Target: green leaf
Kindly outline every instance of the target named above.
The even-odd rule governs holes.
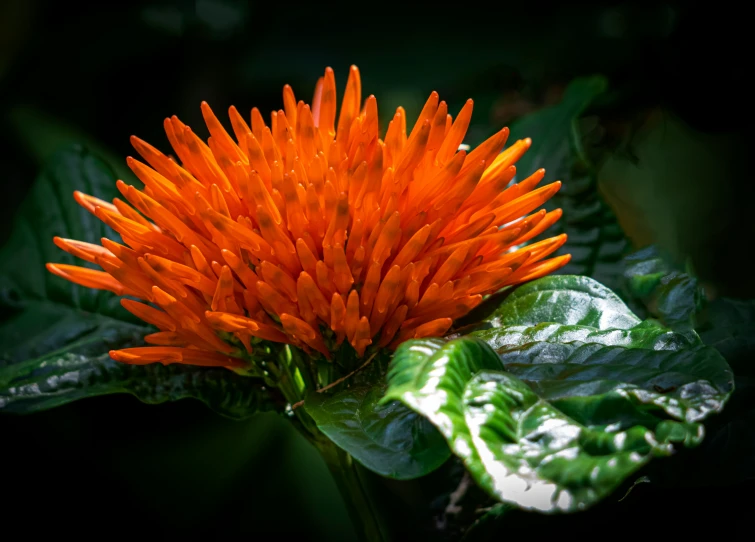
[[[562,208],[564,213],[559,222],[548,230],[549,235],[568,234],[570,240],[555,255],[571,253],[573,260],[558,273],[591,276],[611,287],[616,285],[621,272],[620,260],[630,246],[613,213],[598,193],[596,172],[582,148],[582,132],[579,125],[579,119],[594,100],[607,90],[607,80],[600,75],[575,79],[566,89],[561,102],[528,115],[512,123],[510,141],[531,137],[532,147],[517,163],[518,178],[522,179],[541,167],[546,169],[545,181],[563,181],[562,189],[545,205],[548,210]]]
[[[381,401],[400,400],[413,409],[426,415],[422,406],[427,400],[437,409],[438,415],[446,418],[446,424],[456,423],[452,418],[458,411],[456,405],[438,402],[437,392],[461,394],[467,381],[478,371],[486,369],[504,369],[497,355],[484,342],[472,337],[463,337],[449,342],[439,339],[424,339],[408,341],[399,346],[394,355],[386,375],[388,386],[387,393]],[[441,433],[447,428],[442,426]]]
[[[626,298],[641,303],[648,314],[658,319],[667,326],[677,330],[689,330],[694,328],[696,315],[702,309],[704,297],[696,278],[687,273],[673,268],[657,247],[651,245],[624,258],[623,289]]]
[[[694,333],[678,334],[653,321],[640,321],[617,297],[596,282],[582,277],[547,277],[521,287],[509,295],[498,310],[494,327],[448,342],[438,339],[409,341],[398,347],[388,371],[388,389],[384,401],[397,399],[432,421],[446,438],[453,452],[462,459],[477,483],[500,501],[543,512],[582,510],[600,501],[652,458],[671,454],[675,445],[696,446],[705,434],[700,421],[721,410],[734,388],[731,370],[715,349],[703,345]]]
[[[450,457],[451,453],[443,437],[430,422],[396,401],[386,404],[378,403],[386,390],[384,386],[369,387],[361,386],[347,389],[330,396],[318,393],[310,393],[304,404],[307,413],[311,415],[320,430],[331,440],[367,468],[383,476],[403,480],[421,477],[437,469]]]
[[[243,419],[258,411],[271,410],[274,406],[258,381],[240,376],[226,369],[209,369],[175,365],[164,366],[160,364],[141,366],[129,365],[113,361],[107,353],[111,349],[137,345],[150,329],[101,316],[81,319],[90,327],[84,335],[62,348],[38,358],[0,367],[0,410],[15,413],[28,413],[54,408],[78,399],[116,393],[128,393],[147,403],[154,404],[188,398],[198,399],[215,411],[230,418]]]
[[[123,320],[137,322],[120,304],[116,296],[106,291],[82,288],[49,273],[45,267],[46,262],[73,264],[96,268],[93,264],[84,262],[59,249],[53,242],[53,237],[58,236],[97,244],[102,237],[119,238],[112,230],[73,200],[73,191],[78,190],[109,202],[119,194],[116,187],[116,176],[105,163],[80,146],[59,151],[40,174],[27,197],[21,205],[14,221],[12,236],[0,253],[0,303],[17,308],[31,301],[43,301],[47,304],[61,304],[86,311],[109,315]]]
[[[715,349],[704,346],[695,332],[675,333],[652,320],[640,321],[617,296],[595,281],[586,277],[548,276],[521,286],[505,299],[490,322],[500,327],[477,331],[473,335],[483,340],[497,352],[507,371],[527,381],[541,394],[550,399],[578,396],[600,395],[620,387],[622,395],[633,396],[635,400],[668,410],[667,415],[688,422],[695,422],[720,409],[732,389],[733,375],[729,366]],[[690,428],[692,436],[698,433],[698,428]]]
[[[640,467],[653,455],[667,455],[671,448],[654,440],[645,427],[635,426],[623,431],[611,432],[582,425],[539,397],[523,382],[512,375],[500,372],[482,372],[468,382],[462,399],[469,432],[480,459],[478,476],[495,495],[525,508],[543,511],[574,511],[584,509],[612,492],[616,486]]]
[[[0,411],[23,413],[49,409],[81,398],[114,393],[129,393],[150,404],[191,397],[201,400],[215,410],[229,417],[242,418],[259,409],[264,410],[272,407],[269,395],[256,380],[242,377],[224,369],[161,365],[133,366],[118,363],[109,358],[108,350],[140,345],[144,335],[154,331],[122,308],[117,297],[110,293],[80,287],[51,274],[45,268],[46,261],[84,265],[56,247],[52,239],[54,235],[96,243],[103,237],[116,237],[113,232],[73,201],[73,190],[79,190],[109,201],[116,195],[115,175],[103,162],[79,146],[59,152],[40,175],[18,212],[10,240],[0,254]]]
[[[575,511],[595,502],[613,489],[621,481],[647,461],[649,454],[669,453],[669,448],[646,438],[647,431],[640,427],[612,434],[582,426],[537,396],[524,382],[502,371],[484,370],[485,365],[502,366],[494,353],[482,343],[469,337],[445,343],[440,340],[409,341],[400,346],[394,358],[386,400],[396,398],[429,418],[443,433],[452,449],[463,461],[478,484],[497,498],[524,508],[545,511]]]
[[[699,344],[690,344],[685,336],[660,329],[652,330],[646,321],[628,332],[618,333],[623,330],[578,330],[576,334],[570,326],[557,326],[542,324],[524,332],[507,328],[476,333],[478,337],[489,342],[499,355],[507,371],[525,380],[542,396],[550,400],[560,400],[560,405],[567,409],[597,407],[604,397],[590,406],[588,400],[572,401],[575,397],[586,398],[616,393],[634,406],[642,405],[643,412],[691,423],[699,422],[710,414],[720,411],[733,388],[733,374],[723,358],[712,348]],[[700,431],[698,426],[684,426],[689,438],[697,441]],[[603,423],[591,417],[590,424],[609,425],[619,423],[618,419],[609,418]],[[580,334],[584,334],[585,341],[578,340]],[[643,423],[656,424],[647,418]],[[630,423],[640,418],[629,417]],[[632,416],[639,413],[630,408]]]
[[[492,315],[491,322],[495,326],[518,325],[534,325],[540,322],[555,322],[567,325],[583,325],[605,329],[609,328],[628,329],[641,322],[615,293],[596,281],[584,276],[552,275],[525,284],[515,289]]]

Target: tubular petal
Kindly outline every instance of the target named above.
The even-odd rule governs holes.
[[[130,364],[141,365],[158,362],[167,365],[174,363],[213,367],[244,367],[243,361],[237,358],[217,353],[187,348],[161,347],[143,347],[118,350],[111,350],[109,355],[117,361]]]
[[[105,272],[71,265],[47,263],[46,268],[52,273],[77,284],[89,288],[109,290],[117,295],[124,295],[126,292],[126,288],[112,276]]]

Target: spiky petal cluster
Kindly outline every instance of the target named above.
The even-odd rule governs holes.
[[[559,182],[535,189],[545,174],[543,169],[510,186],[516,162],[530,146],[530,139],[520,140],[501,153],[509,132],[505,128],[470,152],[459,149],[469,125],[473,103],[469,99],[454,120],[433,91],[408,137],[404,109],[398,108],[383,140],[379,138],[377,103],[372,95],[362,104],[359,71],[352,66],[336,125],[336,86],[331,68],[318,80],[312,106],[296,100],[290,86],[283,87],[284,109],[273,113],[268,127],[257,109],[252,109],[250,126],[232,106],[229,111],[234,137],[230,136],[205,102],[201,108],[211,136],[206,143],[176,117],[164,120],[165,131],[180,163],[133,136],[132,143],[147,164],[128,157],[128,165],[145,185],[143,190],[117,182],[124,199],[109,203],[76,191],[75,200],[120,234],[123,244],[102,238],[102,246],[57,237],[54,242],[65,251],[100,266],[102,270],[48,263],[49,271],[81,285],[139,298],[145,303],[123,298],[123,307],[161,330],[144,338],[151,346],[110,352],[116,360],[131,363],[179,363],[239,367],[257,339],[293,344],[328,356],[346,339],[361,357],[370,344],[392,347],[409,338],[441,335],[491,292],[544,275],[566,264],[568,256],[544,260],[566,241],[563,235],[511,250],[538,235],[560,218],[561,210],[532,212],[559,190]]]

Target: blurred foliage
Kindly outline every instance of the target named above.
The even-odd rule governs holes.
[[[333,66],[341,90],[350,64],[361,67],[365,92],[377,95],[383,127],[397,105],[404,105],[411,120],[431,90],[438,90],[454,115],[469,96],[475,99],[475,113],[468,140],[473,143],[522,116],[559,102],[568,83],[576,77],[600,74],[607,78],[610,90],[585,111],[584,144],[603,196],[636,249],[655,242],[678,261],[688,257],[708,296],[755,296],[751,272],[729,255],[743,257],[754,226],[748,213],[755,191],[745,169],[751,143],[752,109],[738,52],[744,51],[748,19],[740,14],[672,2],[647,4],[559,5],[506,4],[484,11],[460,5],[449,11],[411,4],[354,4],[346,11],[311,3],[307,8],[236,0],[142,0],[118,5],[46,0],[8,0],[0,4],[0,164],[5,192],[0,201],[0,244],[8,241],[12,216],[39,171],[41,162],[65,142],[88,143],[122,178],[130,175],[122,158],[132,153],[127,136],[136,134],[166,151],[161,119],[175,113],[205,136],[198,103],[206,99],[219,113],[230,105],[267,111],[282,107],[281,86],[289,82],[299,98],[308,100],[325,65]],[[353,532],[322,460],[283,420],[263,414],[241,423],[223,419],[188,400],[153,408],[128,397],[107,397],[88,400],[28,418],[1,418],[2,463],[12,465],[12,505],[4,512],[18,521],[39,517],[39,502],[46,519],[37,532],[78,521],[91,525],[99,515],[118,525],[119,533],[167,532],[191,540],[213,535],[254,536],[268,532],[329,540],[352,539]],[[619,505],[611,502],[581,517],[543,519],[523,512],[496,514],[485,525],[507,520],[507,534],[529,533],[535,524],[542,532],[585,532],[585,525],[611,527],[643,515],[645,521],[659,520],[658,534],[696,533],[699,525],[662,522],[673,513],[697,509],[704,499],[711,518],[726,512],[732,529],[744,524],[749,501],[731,491],[711,503],[708,487],[682,494],[643,483]],[[427,532],[455,521],[451,492],[462,478],[458,466],[451,462],[421,483],[378,481],[392,498],[397,526],[422,509],[421,528]],[[714,346],[730,350],[749,368],[750,307],[737,301],[720,301],[700,314],[728,314],[741,325],[732,333],[709,326]],[[722,420],[718,444],[744,419]],[[478,505],[473,489],[464,498]],[[701,66],[701,58],[715,58],[715,63]]]

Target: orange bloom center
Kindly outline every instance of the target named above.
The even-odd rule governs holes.
[[[249,125],[233,106],[228,110],[234,137],[230,136],[205,102],[201,108],[211,136],[205,143],[175,116],[164,121],[165,131],[180,163],[134,136],[132,143],[147,164],[128,157],[128,164],[144,185],[143,191],[119,181],[117,186],[127,203],[117,198],[110,203],[76,191],[75,200],[121,235],[122,244],[104,238],[101,246],[55,237],[57,246],[103,270],[48,263],[48,270],[75,283],[141,299],[122,299],[124,308],[161,330],[144,338],[151,346],[110,352],[117,361],[141,364],[157,362],[242,367],[258,341],[289,343],[328,356],[346,340],[361,358],[368,347],[393,347],[410,338],[440,336],[488,295],[508,286],[540,277],[568,263],[568,255],[545,260],[567,240],[565,234],[512,250],[540,234],[560,218],[561,210],[534,212],[560,189],[560,181],[535,189],[545,173],[542,169],[514,185],[515,163],[530,146],[530,139],[520,140],[502,152],[509,132],[506,127],[469,153],[459,149],[469,125],[473,104],[469,99],[454,120],[436,92],[432,92],[408,137],[404,108],[398,108],[383,139],[379,138],[377,104],[374,95],[362,102],[359,71],[352,66],[337,123],[335,76],[329,67],[317,83],[312,106],[296,100],[290,86],[283,87],[284,109],[273,113],[269,127],[255,107]]]

